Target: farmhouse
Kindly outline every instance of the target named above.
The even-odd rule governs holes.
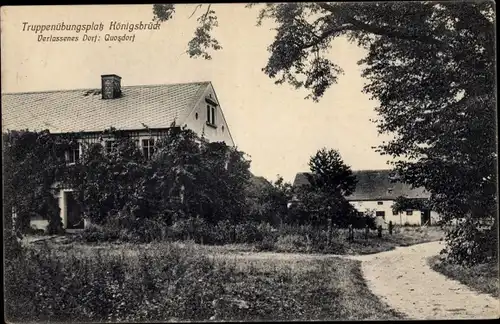
[[[362,170],[353,172],[357,180],[355,192],[346,198],[358,211],[372,213],[376,216],[383,218],[386,224],[392,221],[393,224],[406,225],[404,224],[415,225],[434,224],[438,219],[438,215],[435,211],[427,210],[418,210],[408,209],[402,212],[395,212],[392,208],[396,199],[400,196],[411,199],[419,199],[424,200],[429,198],[431,195],[422,188],[413,188],[409,185],[398,180],[391,170]],[[295,178],[294,182],[294,186],[298,186],[308,184],[306,173],[298,173]]]
[[[129,133],[145,156],[151,155],[156,140],[173,125],[189,128],[209,142],[224,142],[231,147],[235,145],[211,81],[176,84],[121,86],[121,77],[114,74],[101,75],[101,87],[96,89],[86,89],[2,94],[2,131],[13,130],[24,130],[37,131],[48,130],[52,133],[61,134],[76,133],[81,134],[78,146],[66,152],[66,160],[68,164],[77,162],[82,154],[83,143],[100,143],[108,150],[112,150],[114,141],[111,135],[103,135],[103,131],[112,127]],[[85,223],[72,189],[62,187],[57,195],[64,229],[84,229]],[[34,219],[30,222],[34,228],[46,228],[48,221],[41,219]]]

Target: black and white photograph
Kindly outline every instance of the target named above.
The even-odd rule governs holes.
[[[440,1],[207,3],[100,5],[10,5],[1,7],[1,81],[4,322],[9,323],[83,323],[320,321],[500,319],[496,38],[496,2],[478,1]]]

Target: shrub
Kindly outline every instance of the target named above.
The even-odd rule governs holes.
[[[192,240],[196,243],[211,244],[220,244],[227,238],[224,236],[218,237],[217,235],[221,233],[217,226],[213,226],[207,223],[204,219],[197,217],[190,217],[190,218],[178,220],[173,225],[168,228],[168,237],[172,240],[177,241],[181,241]]]
[[[224,220],[218,222],[215,226],[211,226],[207,232],[210,233],[210,238],[207,238],[206,243],[208,244],[212,243],[213,244],[224,244],[231,243],[233,238],[232,235],[234,228],[229,220]]]
[[[497,258],[498,244],[498,237],[494,227],[483,227],[478,220],[470,219],[465,219],[447,228],[446,237],[446,247],[443,251],[446,255],[449,262],[460,264],[471,265],[483,262],[487,262]]]
[[[258,242],[255,244],[254,249],[257,251],[271,251],[275,250],[276,246],[276,238],[272,236],[264,236],[262,241]]]
[[[83,232],[77,236],[77,238],[86,242],[92,242],[90,243],[99,242],[108,242],[117,241],[121,237],[119,228],[111,226],[97,225],[91,223],[91,224],[87,226]]]
[[[295,234],[293,235],[286,235],[278,237],[276,244],[276,248],[278,251],[289,252],[302,252],[311,247],[308,242],[304,236]]]
[[[247,244],[258,242],[263,240],[265,233],[261,232],[261,228],[254,223],[246,222],[245,223],[237,224],[235,228],[236,238],[236,243],[249,243]]]

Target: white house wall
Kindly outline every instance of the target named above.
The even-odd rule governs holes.
[[[234,146],[235,144],[232,138],[221,108],[220,103],[217,99],[215,92],[212,86],[209,85],[193,110],[188,115],[183,124],[187,125],[187,128],[191,129],[200,135],[203,133],[206,139],[212,142],[224,142],[229,146]],[[207,125],[207,106],[208,104],[204,98],[211,97],[215,101],[220,104],[216,107],[215,123],[216,121],[216,128]]]
[[[440,217],[438,213],[434,211],[431,211],[430,215],[431,221],[432,224],[436,224],[440,219]]]
[[[406,211],[394,215],[392,209],[394,202],[393,200],[366,200],[362,201],[350,201],[351,205],[360,212],[373,212],[374,216],[376,211],[385,211],[385,222],[388,223],[391,221],[395,224],[402,225],[408,224],[413,225],[421,225],[421,212],[418,210],[412,210],[412,215],[407,215]],[[382,202],[381,206],[378,202]]]

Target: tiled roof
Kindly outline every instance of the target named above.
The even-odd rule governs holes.
[[[357,182],[356,188],[354,193],[346,198],[351,201],[360,200],[393,200],[400,196],[403,196],[409,198],[427,198],[431,195],[423,189],[425,188],[413,188],[408,184],[396,180],[393,176],[393,172],[390,170],[364,170],[360,171],[353,171],[353,174],[356,176]],[[308,184],[307,173],[298,173],[295,178],[294,182],[294,186],[299,186]]]
[[[112,127],[124,130],[143,129],[145,125],[150,128],[168,128],[174,120],[180,124],[211,82],[195,82],[191,83],[136,86],[123,86],[121,98],[103,100],[99,89],[62,90],[58,91],[2,94],[2,130],[27,130],[38,131],[48,129],[54,133],[76,132],[83,131],[100,131]]]

